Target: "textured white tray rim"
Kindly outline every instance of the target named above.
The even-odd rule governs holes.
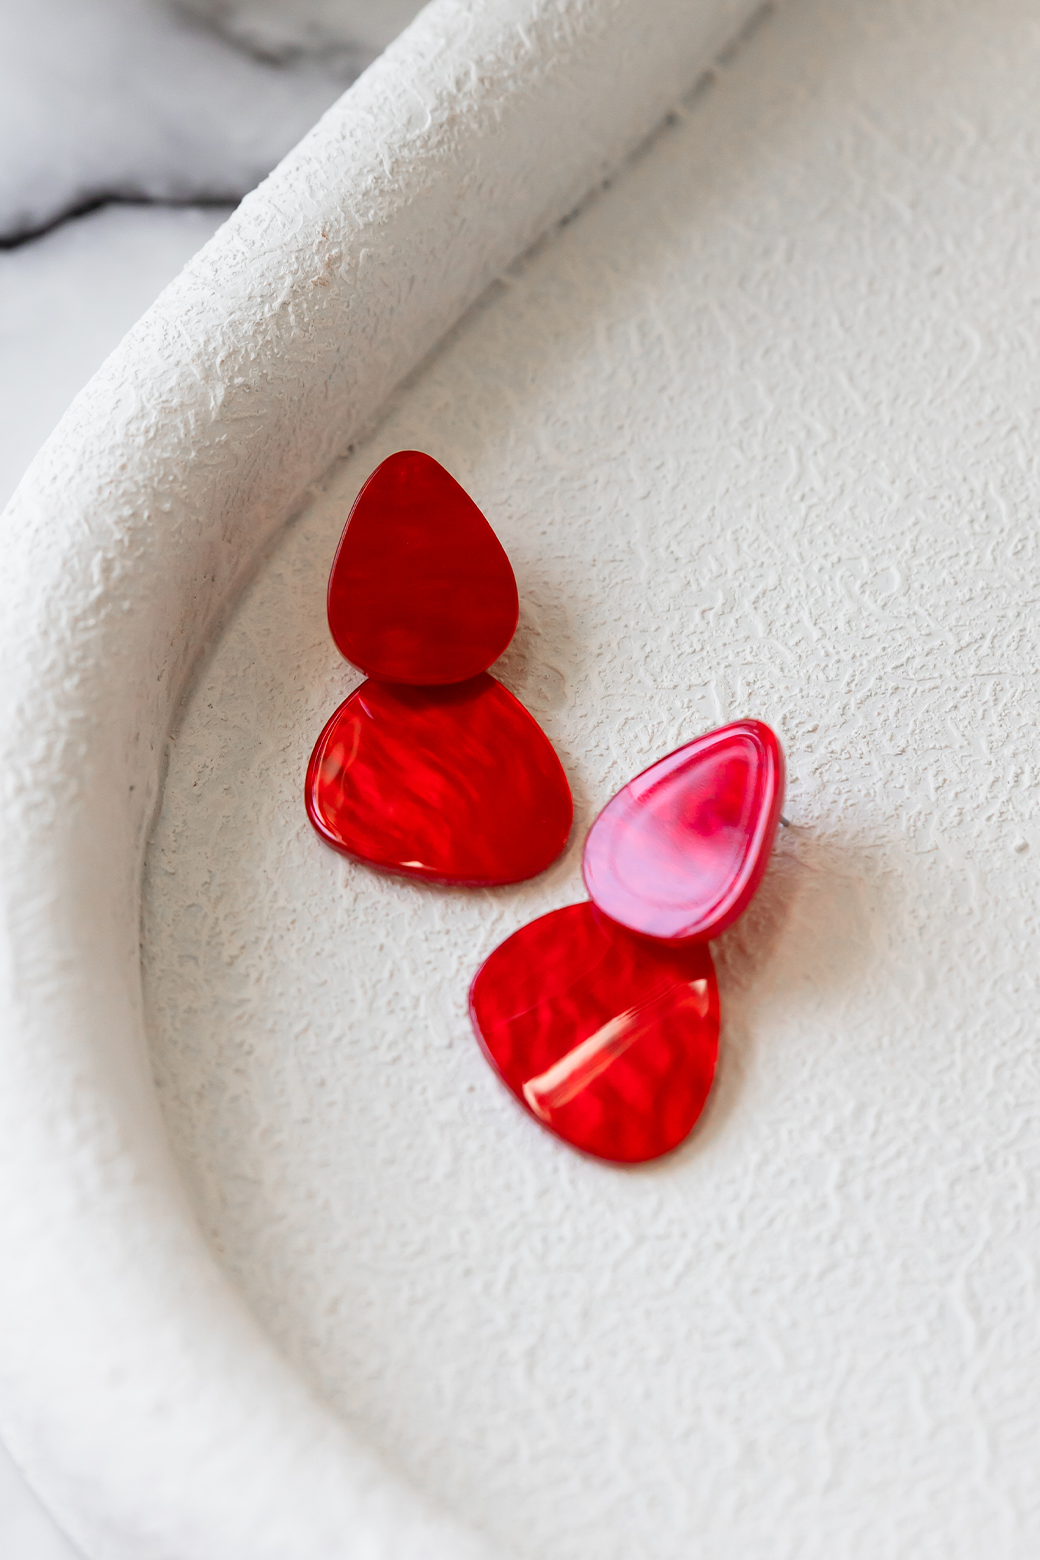
[[[279,1357],[213,1261],[178,1181],[152,1086],[142,1021],[139,949],[141,858],[160,788],[166,735],[187,674],[263,546],[404,377],[497,273],[572,207],[652,129],[756,8],[752,0],[435,0],[202,251],[80,394],[6,510],[3,596],[2,1045],[0,1052],[0,1392],[4,1433],[31,1480],[88,1556],[140,1560],[477,1556],[485,1547],[417,1498],[344,1430]]]

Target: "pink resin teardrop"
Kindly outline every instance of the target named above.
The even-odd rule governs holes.
[[[698,738],[658,761],[622,788],[599,814],[587,837],[583,860],[584,881],[594,904],[617,923],[640,935],[675,941],[705,941],[717,936],[743,912],[758,887],[771,851],[783,801],[785,774],[783,751],[773,731],[760,721],[735,722]]]

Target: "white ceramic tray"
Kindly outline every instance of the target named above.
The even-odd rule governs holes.
[[[1037,34],[1028,0],[790,1],[616,181],[492,289],[373,420],[389,393],[475,293],[677,94],[707,43],[687,7],[433,8],[167,296],[66,422],[17,501],[6,638],[8,1045],[0,1094],[9,1189],[2,1240],[17,1261],[4,1288],[8,1424],[18,1453],[90,1554],[197,1556],[514,1554],[525,1557],[1032,1557],[1040,1536],[1034,1489],[1035,922],[1037,668],[1033,340]],[[491,1079],[466,1029],[465,984],[483,954],[530,915],[577,897],[581,828],[619,781],[685,736],[740,713],[774,722],[790,754],[789,830],[754,910],[717,948],[726,1022],[720,1078],[704,1123],[673,1160],[629,1174],[586,1162],[537,1131]],[[332,546],[357,486],[383,454],[417,444],[445,461],[491,517],[515,562],[525,613],[501,671],[558,743],[579,804],[575,843],[542,881],[496,894],[447,893],[381,880],[324,852],[301,816],[300,773],[315,732],[353,680],[326,640],[321,599]],[[674,76],[623,87],[650,11],[669,34]],[[144,999],[136,932],[143,859]]]
[[[140,968],[141,868],[184,681],[268,542],[315,481],[373,419],[390,391],[497,275],[638,144],[705,69],[750,10],[747,0],[581,0],[438,0],[399,39],[189,267],[81,395],[31,470],[7,512],[3,610],[3,1074],[0,1084],[3,1430],[28,1475],[91,1556],[463,1555],[484,1547],[354,1439],[270,1344],[206,1247],[168,1147],[144,1040]]]

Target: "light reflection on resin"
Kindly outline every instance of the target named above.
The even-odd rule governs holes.
[[[701,736],[652,765],[618,792],[595,820],[584,847],[583,870],[586,886],[594,903],[618,924],[643,935],[672,940],[707,940],[717,936],[744,911],[757,889],[773,845],[783,800],[785,773],[783,752],[773,731],[760,721],[741,721]]]
[[[487,886],[524,880],[544,870],[564,848],[572,823],[572,801],[567,779],[553,747],[533,717],[500,683],[486,673],[462,683],[431,689],[366,681],[341,705],[321,733],[310,760],[305,787],[306,808],[312,824],[331,846],[372,866],[431,881]]]
[[[694,1126],[708,1097],[716,1065],[719,1027],[718,993],[710,950],[698,943],[678,947],[633,936],[585,903],[555,911],[521,928],[493,952],[476,975],[469,994],[473,1027],[491,1064],[526,1111],[573,1146],[605,1160],[628,1164],[653,1159],[678,1147]]]

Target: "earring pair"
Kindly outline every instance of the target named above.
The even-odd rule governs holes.
[[[470,1018],[486,1057],[526,1112],[569,1144],[608,1162],[633,1163],[667,1154],[688,1135],[707,1101],[718,1057],[719,997],[709,943],[744,911],[760,884],[780,819],[785,773],[783,751],[771,728],[754,720],[733,723],[688,742],[627,783],[601,811],[586,837],[582,868],[589,901],[550,912],[512,934],[481,966],[470,988]],[[487,670],[508,645],[518,622],[518,596],[510,561],[477,505],[436,461],[418,451],[391,455],[368,479],[351,510],[334,559],[328,587],[328,621],[337,647],[368,678],[328,720],[311,755],[304,789],[308,816],[326,843],[372,866],[429,881],[485,886],[521,881],[544,870],[562,850],[572,827],[573,801],[561,763],[535,719]]]
[[[339,652],[368,678],[333,714],[315,744],[304,785],[308,817],[327,844],[373,867],[436,883],[494,886],[520,881],[542,872],[563,849],[572,827],[573,805],[567,778],[552,745],[532,715],[487,669],[508,648],[520,614],[516,581],[506,553],[476,504],[438,462],[422,452],[402,451],[390,456],[368,478],[351,509],[333,560],[327,595],[328,624]]]

